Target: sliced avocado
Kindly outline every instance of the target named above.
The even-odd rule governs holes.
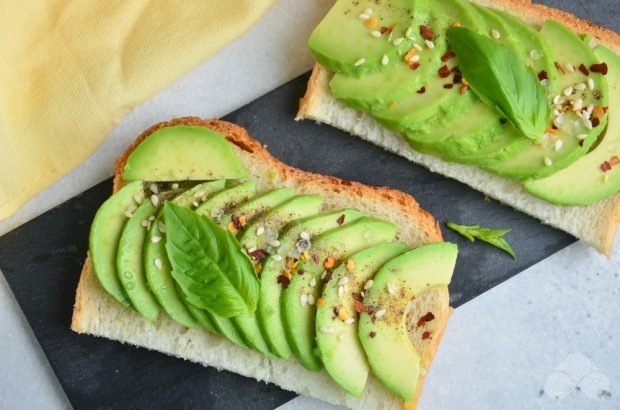
[[[473,153],[464,154],[458,157],[457,161],[466,164],[476,165],[482,167],[488,164],[492,164],[512,158],[529,147],[533,142],[522,135],[510,122],[506,121],[503,125],[503,130],[500,135],[488,144],[482,146]]]
[[[247,225],[238,240],[250,255],[257,249],[269,250],[278,248],[280,242],[273,242],[277,239],[279,230],[286,224],[297,219],[304,218],[317,213],[320,209],[322,200],[319,196],[306,195],[295,197],[275,207]],[[269,348],[258,324],[257,312],[249,314],[241,314],[230,319],[249,346],[265,354],[278,356],[278,352]],[[257,263],[262,263],[262,261],[253,261]]]
[[[212,333],[221,335],[225,337],[230,341],[239,346],[245,348],[249,348],[245,343],[243,339],[240,335],[237,330],[228,319],[222,318],[218,315],[214,315],[207,311],[196,307],[186,301],[187,308],[197,321],[206,329]],[[182,290],[178,289],[179,294],[182,295],[183,300],[186,300]]]
[[[197,207],[195,211],[200,215],[211,217],[215,222],[219,222],[226,212],[241,203],[247,200],[255,194],[256,190],[256,183],[252,182],[246,182],[223,190],[213,195]]]
[[[142,202],[125,225],[119,239],[117,255],[117,270],[121,284],[129,298],[134,309],[143,316],[152,321],[156,320],[160,310],[157,301],[148,286],[144,270],[143,252],[149,218],[153,218],[158,208],[148,199]]]
[[[194,306],[188,301],[186,296],[181,288],[176,283],[172,283],[175,290],[175,295],[183,306],[184,311],[183,313],[183,320],[187,323],[192,323],[192,326],[187,327],[193,327],[197,322],[210,333],[215,334],[220,334],[219,330],[215,326],[209,317],[205,313],[205,311]],[[186,314],[188,317],[184,317]]]
[[[321,370],[322,364],[316,352],[315,330],[316,302],[320,295],[321,289],[322,273],[332,269],[338,261],[346,259],[352,254],[368,247],[383,243],[389,242],[395,237],[395,226],[391,223],[374,218],[364,217],[354,222],[331,230],[322,234],[316,238],[310,238],[312,245],[309,258],[298,265],[297,273],[293,276],[287,289],[282,293],[281,304],[284,327],[291,350],[302,365],[310,370]]]
[[[589,75],[596,81],[596,90],[590,90],[587,86],[588,77],[577,69],[572,72],[567,71],[558,78],[557,85],[561,93],[556,96],[567,104],[553,104],[552,108],[562,111],[558,117],[556,112],[552,117],[558,129],[552,134],[547,134],[541,143],[534,143],[514,157],[507,160],[494,163],[483,168],[499,175],[519,180],[530,178],[541,178],[552,174],[574,162],[585,154],[606,125],[606,116],[600,120],[600,124],[589,129],[584,120],[573,111],[575,103],[579,101],[584,110],[589,104],[606,108],[608,96],[607,81],[604,76],[596,74]],[[590,48],[574,33],[563,25],[552,20],[547,20],[543,25],[540,34],[547,43],[554,44],[555,58],[563,68],[569,63],[576,67],[583,63],[587,68],[599,62]],[[571,88],[574,92],[567,96],[563,92]],[[585,89],[579,91],[575,88],[578,84]],[[600,92],[599,99],[595,96]],[[559,146],[555,141],[561,141]],[[584,138],[577,137],[582,134]]]
[[[236,155],[231,144],[220,134],[204,126],[192,126],[179,125],[168,127],[160,128],[139,144],[135,150],[130,154],[123,170],[123,180],[162,181],[236,179],[245,178],[248,174]]]
[[[588,205],[605,198],[620,190],[620,173],[615,165],[605,172],[601,168],[613,158],[620,156],[620,58],[613,52],[601,46],[597,46],[594,52],[599,60],[608,64],[609,107],[607,128],[600,143],[591,151],[569,166],[546,178],[527,180],[524,185],[527,191],[538,197],[559,205]]]
[[[278,188],[255,196],[239,204],[225,213],[218,222],[222,227],[232,229],[235,234],[247,223],[279,204],[291,198],[296,194],[293,188]],[[233,226],[229,227],[230,222],[233,222]]]
[[[369,365],[358,337],[358,331],[356,301],[360,305],[364,291],[364,287],[382,265],[391,259],[410,249],[407,245],[400,243],[390,243],[377,245],[359,252],[353,255],[343,262],[334,270],[330,279],[325,285],[322,296],[323,301],[321,305],[317,307],[316,322],[316,339],[322,361],[328,373],[342,388],[355,397],[359,397],[363,394],[369,371]],[[340,284],[346,281],[347,291],[339,295]]]
[[[261,278],[261,285],[257,311],[257,319],[263,335],[271,351],[279,357],[288,358],[291,354],[283,324],[280,303],[282,292],[288,285],[285,281],[289,279],[284,273],[291,273],[303,252],[310,249],[311,244],[308,239],[340,226],[356,221],[363,216],[359,211],[347,209],[334,212],[321,214],[293,222],[279,237],[278,257],[269,254],[264,261],[260,274]]]
[[[128,184],[104,202],[95,215],[89,235],[89,250],[95,274],[104,289],[119,302],[126,306],[131,306],[129,299],[121,284],[117,270],[116,257],[118,248],[118,244],[123,228],[127,221],[144,197],[144,193],[141,181],[136,181]]]
[[[433,287],[446,286],[450,283],[457,256],[457,245],[443,242],[426,245],[404,253],[388,262],[377,272],[371,288],[365,292],[364,304],[369,312],[360,314],[358,330],[359,338],[373,373],[389,390],[406,402],[413,401],[420,372],[420,356],[409,339],[406,319],[410,302],[419,294]]]
[[[309,40],[309,46],[317,61],[330,71],[351,74],[365,74],[379,70],[385,67],[382,63],[383,56],[387,56],[389,65],[400,59],[400,55],[411,47],[411,42],[405,35],[413,17],[413,0],[395,0],[378,8],[375,0],[339,0],[312,33]],[[394,23],[394,32],[387,31],[378,37],[370,33],[376,32],[381,33],[382,28],[387,28]],[[397,46],[392,41],[402,37]]]
[[[160,210],[151,225],[146,236],[144,250],[144,267],[148,284],[160,305],[174,320],[187,327],[193,327],[197,320],[191,315],[176,289],[174,280],[171,275],[171,268],[165,248],[165,229],[160,229],[163,223],[163,216]],[[173,203],[180,206],[189,207],[197,200],[223,189],[225,185],[225,180],[219,180],[199,184],[184,192],[172,200]]]

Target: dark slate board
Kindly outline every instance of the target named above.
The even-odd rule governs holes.
[[[96,209],[111,193],[111,181],[106,181],[0,238],[0,267],[74,408],[137,408],[272,409],[296,396],[275,386],[261,383],[227,372],[221,372],[143,349],[89,336],[78,336],[69,330],[75,290],[87,248],[88,230]],[[498,203],[459,183],[434,174],[401,158],[330,127],[307,122],[293,122],[298,99],[304,94],[307,74],[288,83],[224,118],[247,128],[253,136],[269,146],[271,152],[286,163],[303,169],[375,185],[391,186],[410,193],[443,224],[448,218],[463,223],[478,223],[497,228],[510,227],[514,229],[507,237],[519,258],[515,262],[506,254],[481,243],[471,243],[443,228],[446,240],[458,243],[460,248],[458,264],[450,289],[453,307],[462,304],[572,243],[574,238]],[[546,4],[555,5],[618,30],[620,23],[615,6],[616,0],[574,1],[547,0]]]

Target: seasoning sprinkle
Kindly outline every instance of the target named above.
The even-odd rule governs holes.
[[[363,288],[365,289],[363,290],[369,290],[373,285],[374,282],[371,278],[370,280],[368,280],[365,284]]]
[[[355,319],[353,318],[348,318],[343,322],[348,325],[352,325],[355,321]]]
[[[494,39],[500,39],[501,35],[499,31],[495,29],[491,29],[491,34]]]
[[[383,317],[386,313],[386,309],[381,309],[379,310],[375,313],[375,317],[378,318],[379,318]]]
[[[595,84],[593,79],[592,78],[588,78],[587,83],[588,81],[588,87],[590,90],[594,90]]]
[[[575,68],[573,64],[567,63],[565,66],[566,71],[570,72],[571,73],[575,72]]]
[[[380,38],[382,35],[383,34],[379,31],[375,30],[370,33],[371,35],[377,38]]]
[[[573,87],[571,85],[563,90],[563,95],[566,96],[570,96],[574,91]]]
[[[338,289],[338,296],[341,297],[344,295],[344,286],[339,286]]]
[[[166,231],[166,226],[164,222],[160,221],[158,223],[158,228],[161,233],[165,233]]]
[[[390,295],[394,295],[396,292],[396,288],[394,284],[390,282],[387,285],[387,290]]]
[[[151,238],[151,242],[154,243],[159,243],[161,241],[161,237],[157,236],[152,236]]]
[[[321,326],[319,329],[321,333],[328,334],[334,334],[335,332],[336,331],[332,328],[327,326]]]
[[[365,63],[366,59],[364,58],[359,58],[354,64],[354,66],[359,66]]]
[[[159,269],[161,270],[162,268],[162,260],[160,258],[156,258],[154,261],[155,266]]]
[[[152,204],[156,207],[159,205],[159,199],[157,195],[153,194],[150,198]]]
[[[308,304],[312,306],[313,305],[315,304],[315,299],[314,295],[310,294],[308,294]]]
[[[563,141],[560,139],[559,139],[555,142],[554,147],[554,149],[555,151],[559,151],[563,146]]]
[[[579,83],[575,85],[575,89],[579,91],[584,91],[587,87],[585,83]]]
[[[302,306],[305,306],[307,304],[308,300],[308,295],[306,294],[302,294],[300,297],[300,302]]]
[[[273,254],[272,257],[272,259],[276,261],[280,261],[282,260],[282,256],[278,254]]]
[[[416,50],[421,51],[423,50],[422,46],[418,45],[420,44],[414,43],[413,46]]]
[[[265,232],[265,228],[263,226],[259,226],[257,229],[256,234],[257,236],[261,236]]]
[[[404,40],[404,37],[398,37],[400,38],[396,38],[393,42],[393,43],[395,46],[399,46]]]
[[[553,164],[552,159],[546,156],[544,158],[544,162],[545,166],[549,167],[550,166]]]
[[[157,194],[159,192],[157,184],[153,183],[152,182],[149,186],[150,191],[153,193]]]
[[[385,66],[386,65],[389,63],[389,57],[387,55],[383,55],[382,59],[381,60],[381,64]]]
[[[317,283],[316,278],[312,278],[310,282],[310,286],[313,287],[315,287]]]
[[[426,46],[430,49],[434,49],[435,45],[432,41],[428,40],[425,40],[425,42]]]
[[[177,183],[173,183],[172,186],[171,186],[173,190],[177,190],[179,188],[179,184]]]

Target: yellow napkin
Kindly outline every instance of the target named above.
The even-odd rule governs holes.
[[[169,84],[245,31],[265,13],[276,0],[36,0],[20,1],[0,0],[0,61],[0,203],[0,220],[12,215],[23,203],[84,161],[102,142],[123,114]]]

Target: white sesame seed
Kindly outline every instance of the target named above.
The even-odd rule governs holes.
[[[349,281],[348,277],[346,276],[344,276],[339,280],[338,285],[338,286],[342,286],[347,284]]]
[[[590,90],[593,90],[595,86],[594,80],[592,78],[588,78],[588,86]]]
[[[590,119],[591,115],[591,111],[584,110],[584,111],[579,112],[578,110],[577,115],[585,119]]]
[[[393,31],[390,31],[388,38],[388,42],[391,42],[392,41]]]
[[[361,291],[360,294],[363,299],[365,296],[365,292],[363,291]]]
[[[159,220],[158,225],[159,230],[161,233],[165,233],[166,231],[166,226],[164,222],[160,221]]]
[[[153,215],[149,216],[148,220],[151,221],[152,221],[156,218],[154,217],[156,216]]]
[[[583,119],[583,123],[586,128],[591,129],[593,128],[593,124],[592,124],[591,120],[587,119]]]
[[[371,278],[370,280],[368,280],[365,284],[363,288],[365,289],[363,290],[369,290],[373,285],[374,282]]]
[[[351,324],[355,323],[355,319],[353,318],[348,318],[343,322],[348,325],[353,325]]]
[[[159,204],[159,199],[157,195],[153,194],[150,198],[151,202],[153,205],[154,206],[158,206]]]
[[[335,332],[335,330],[331,327],[325,326],[321,326],[319,329],[321,333],[328,334],[334,334]]]
[[[434,49],[435,46],[433,42],[429,40],[425,40],[425,42],[426,46],[430,49]]]
[[[570,72],[571,73],[575,72],[575,68],[573,64],[567,63],[565,66],[566,71]]]
[[[382,36],[382,33],[380,31],[374,30],[376,31],[372,31],[370,34],[375,37],[378,38]]]
[[[262,226],[260,226],[257,228],[256,235],[259,236],[263,235],[263,234],[265,230],[266,229]]]
[[[560,103],[560,97],[561,99],[560,95],[556,95],[553,100],[553,103],[556,105]]]
[[[553,164],[552,159],[546,156],[544,158],[544,162],[545,166],[549,167],[550,166]]]
[[[124,212],[125,217],[130,218],[134,215],[131,212],[127,211]]]
[[[151,192],[156,194],[157,192],[158,194],[158,187],[155,183],[151,183],[149,186],[149,188]]]
[[[338,289],[338,296],[341,297],[343,296],[344,292],[344,286],[339,286]]]
[[[410,27],[406,30],[405,35],[405,37],[409,38],[410,37],[411,37],[413,30],[413,29],[414,28]]]
[[[354,66],[359,66],[365,63],[366,59],[364,58],[359,58],[354,64]]]
[[[386,66],[389,62],[389,57],[387,55],[383,55],[382,59],[381,60],[382,65]]]
[[[573,87],[571,86],[570,86],[563,90],[563,95],[566,96],[570,96],[574,91]]]
[[[414,43],[413,46],[417,51],[421,51],[423,50],[422,46],[418,45],[420,44]]]
[[[198,207],[200,205],[199,202],[195,201],[193,201],[192,204],[194,207]]]
[[[324,280],[325,279],[327,275],[327,271],[324,271],[321,276],[321,280]]]
[[[554,147],[554,149],[555,151],[559,151],[563,146],[563,140],[559,139],[555,142]]]
[[[491,34],[494,39],[500,39],[501,35],[499,31],[495,29],[491,29]]]
[[[375,313],[375,317],[378,318],[379,318],[383,317],[386,313],[386,309],[381,309],[379,310]]]
[[[308,295],[306,294],[302,294],[300,298],[300,302],[302,306],[305,306],[307,304],[308,300]]]
[[[388,293],[392,295],[396,293],[396,288],[394,284],[392,283],[388,283],[387,286]]]
[[[583,105],[583,99],[579,98],[573,102],[573,109],[574,111],[578,111],[582,109]]]
[[[544,86],[547,86],[548,82],[548,79],[542,79],[541,81],[540,79],[540,84]]]
[[[416,55],[411,56],[409,59],[410,62],[414,63],[419,62],[420,58],[420,56],[416,54]]]
[[[152,236],[151,238],[151,242],[153,243],[157,243],[161,241],[161,237],[159,236]]]
[[[579,83],[575,85],[575,89],[580,91],[584,91],[587,87],[585,83]]]
[[[553,124],[558,128],[562,127],[564,124],[565,119],[563,114],[560,114],[553,120]]]
[[[308,294],[308,304],[310,305],[314,305],[315,303],[315,299],[314,295],[310,294]]]
[[[592,113],[594,106],[595,105],[591,104],[587,107],[586,111],[590,114]]]
[[[155,266],[159,269],[162,269],[162,260],[160,258],[156,258],[154,261]]]
[[[179,184],[177,183],[173,183],[172,186],[171,186],[173,190],[175,190],[179,188]]]
[[[367,20],[371,17],[368,14],[362,13],[357,16],[362,20]]]
[[[273,247],[276,247],[280,246],[280,241],[276,239],[274,239],[270,241],[269,240],[268,244]]]
[[[144,195],[141,193],[137,194],[136,193],[133,197],[134,201],[138,204],[141,204],[144,199]]]
[[[276,261],[280,261],[282,260],[282,256],[278,254],[273,254],[272,257],[272,259]]]
[[[251,253],[257,250],[257,247],[252,247],[248,249],[247,252],[250,253]]]
[[[134,205],[130,205],[126,208],[126,212],[132,213],[138,208]]]
[[[317,283],[316,278],[312,278],[310,282],[310,286],[313,287],[315,287]]]
[[[553,112],[554,115],[556,116],[560,115],[560,111],[558,109],[554,109]]]
[[[145,219],[141,221],[141,225],[144,227],[148,227],[150,224],[148,220],[146,219]]]
[[[400,37],[396,39],[393,42],[393,43],[395,46],[399,46],[404,40],[404,37]]]
[[[585,140],[588,136],[588,134],[579,134],[575,137],[579,140]]]

